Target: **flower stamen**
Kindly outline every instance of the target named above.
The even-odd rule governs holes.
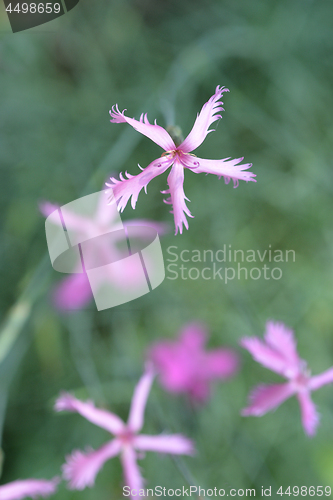
[[[165,157],[166,156],[171,155],[171,158],[170,159],[174,157],[176,153],[176,151],[174,150],[169,150],[171,151],[166,151],[161,154],[161,157]]]

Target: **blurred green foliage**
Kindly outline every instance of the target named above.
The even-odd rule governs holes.
[[[2,483],[27,476],[52,478],[73,448],[97,447],[109,436],[77,415],[53,413],[52,404],[61,389],[74,390],[77,397],[88,397],[126,418],[133,389],[143,369],[145,353],[151,342],[161,338],[174,338],[184,322],[196,319],[206,322],[211,333],[210,346],[227,345],[235,347],[243,335],[261,335],[268,318],[284,321],[295,329],[301,357],[308,360],[314,374],[333,365],[333,271],[332,258],[333,242],[332,95],[333,73],[332,1],[328,0],[224,0],[160,0],[100,0],[96,2],[81,1],[70,13],[43,27],[15,34],[2,32],[0,50],[1,92],[0,110],[1,306],[2,331],[0,335],[0,427],[4,457]],[[52,269],[46,253],[44,221],[38,210],[38,202],[48,200],[61,204],[101,189],[107,176],[126,170],[134,174],[162,153],[156,145],[127,126],[110,124],[108,110],[116,103],[137,118],[144,111],[161,125],[179,125],[186,136],[203,104],[220,84],[232,90],[224,96],[225,111],[221,120],[196,153],[203,158],[245,157],[257,175],[257,184],[241,182],[236,190],[213,177],[185,172],[185,193],[191,200],[190,228],[183,235],[173,236],[173,221],[159,191],[166,188],[166,174],[150,182],[147,195],[140,194],[135,213],[128,205],[123,218],[143,217],[169,222],[171,231],[162,241],[165,258],[170,244],[182,249],[219,249],[232,244],[232,249],[294,249],[297,261],[280,264],[284,276],[279,280],[235,280],[227,284],[218,280],[165,280],[159,289],[128,304],[97,313],[94,304],[82,312],[61,314],[53,309],[49,298],[54,284],[63,277]],[[253,384],[279,379],[244,355],[242,371],[231,382],[215,385],[211,399],[203,408],[192,408],[185,399],[164,393],[155,382],[147,407],[145,433],[184,432],[197,442],[197,457],[175,460],[150,453],[140,462],[149,488],[158,485],[177,487],[192,481],[203,487],[250,488],[331,484],[333,467],[332,437],[333,419],[332,387],[325,387],[313,397],[323,416],[317,436],[310,441],[302,431],[297,401],[290,400],[264,418],[241,418],[239,413]],[[107,462],[93,489],[70,493],[63,484],[54,498],[64,499],[103,500],[121,497],[122,474],[118,459]]]

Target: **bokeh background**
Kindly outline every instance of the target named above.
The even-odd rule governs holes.
[[[52,406],[61,389],[73,391],[80,398],[89,398],[126,418],[134,386],[141,375],[147,347],[160,338],[175,338],[186,321],[203,320],[210,331],[209,349],[223,345],[236,348],[242,357],[242,371],[227,383],[215,383],[208,403],[195,408],[186,398],[165,393],[155,381],[146,410],[145,433],[182,432],[195,440],[198,452],[195,458],[160,457],[151,452],[140,462],[148,486],[177,487],[191,483],[202,487],[247,488],[302,486],[333,485],[333,387],[327,386],[313,395],[322,417],[317,436],[310,440],[304,435],[295,398],[262,418],[242,418],[239,413],[253,385],[279,379],[237,346],[243,335],[262,335],[266,319],[281,320],[295,329],[300,353],[315,374],[333,365],[333,233],[332,108],[333,67],[332,2],[304,0],[160,0],[100,0],[96,2],[81,1],[70,13],[43,27],[11,35],[3,12],[0,57],[1,85],[0,120],[1,259],[0,416],[2,484],[18,478],[54,476],[72,448],[98,447],[109,436],[76,414],[54,414]],[[160,148],[128,126],[110,124],[108,110],[116,103],[137,119],[143,111],[161,125],[178,124],[187,135],[202,104],[214,93],[216,85],[226,85],[232,92],[225,94],[223,118],[196,152],[203,158],[245,157],[257,175],[257,184],[241,182],[237,190],[214,177],[185,172],[185,189],[194,219],[189,219],[190,230],[174,237],[173,221],[159,191],[166,188],[166,174],[150,182],[147,195],[141,192],[135,213],[129,205],[123,213],[123,220],[137,216],[170,223],[170,232],[161,240],[165,258],[170,244],[180,249],[219,250],[225,244],[242,250],[294,249],[297,261],[280,264],[284,276],[279,280],[234,280],[226,285],[220,280],[166,280],[152,293],[118,307],[98,313],[93,303],[82,311],[61,313],[52,306],[51,291],[62,276],[52,269],[47,252],[43,218],[37,207],[42,199],[62,204],[101,189],[106,178],[123,170],[138,174],[137,162],[144,167],[161,154]],[[107,500],[121,497],[122,473],[117,457],[106,464],[93,489],[70,493],[62,483],[55,499]]]

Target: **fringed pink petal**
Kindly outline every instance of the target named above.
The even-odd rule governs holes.
[[[89,421],[100,427],[105,429],[115,435],[124,430],[125,425],[121,419],[116,415],[108,411],[96,408],[91,401],[84,402],[77,399],[69,393],[63,392],[56,401],[54,409],[57,411],[63,411],[76,412],[78,413]]]
[[[331,368],[318,375],[314,376],[310,378],[308,386],[310,390],[316,390],[321,387],[325,385],[333,382],[333,367],[331,367]]]
[[[145,372],[139,381],[135,389],[132,400],[129,415],[127,426],[130,431],[134,432],[138,432],[142,428],[144,420],[144,415],[146,403],[150,392],[154,377],[154,371],[152,365],[148,364]]]
[[[189,392],[192,384],[193,365],[188,352],[180,345],[170,341],[160,341],[151,348],[148,355],[155,367],[159,375],[159,381],[166,390],[174,393]]]
[[[109,228],[110,231],[116,231],[122,229],[122,225],[119,221],[118,211],[115,211],[113,205],[110,204],[108,193],[106,193],[104,188],[104,190],[100,192],[100,197],[99,195],[98,203],[94,217],[95,224],[101,227],[105,228]]]
[[[59,208],[59,206],[48,201],[43,201],[39,203],[39,209],[42,215],[46,218],[52,213],[56,210],[60,209]]]
[[[180,332],[179,337],[179,342],[183,345],[186,350],[191,351],[196,351],[201,352],[204,348],[204,346],[207,340],[208,334],[206,326],[198,322],[192,322],[185,325]]]
[[[25,498],[29,498],[36,499],[40,497],[46,498],[52,495],[56,492],[57,486],[60,480],[59,478],[55,478],[51,480],[35,479],[18,480],[8,483],[4,485],[0,486],[0,500],[20,500]]]
[[[188,222],[185,216],[193,217],[186,204],[185,200],[189,201],[185,194],[183,189],[184,175],[184,169],[182,164],[176,159],[167,180],[169,186],[169,190],[162,191],[163,194],[170,194],[170,198],[164,200],[166,204],[171,204],[174,209],[170,212],[174,214],[175,230],[175,234],[177,234],[179,229],[181,235],[183,230],[183,224],[187,230],[188,228]]]
[[[157,144],[166,151],[169,151],[175,149],[175,144],[168,132],[162,127],[156,124],[150,124],[147,117],[147,114],[141,114],[139,122],[133,118],[126,117],[124,113],[126,110],[120,112],[118,107],[119,106],[115,105],[110,112],[111,119],[111,123],[123,123],[125,122],[132,126],[133,128],[150,139]]]
[[[129,444],[123,448],[121,455],[121,460],[123,468],[124,478],[124,485],[129,486],[131,491],[135,490],[137,494],[132,497],[136,498],[139,496],[139,492],[144,486],[144,481],[141,475],[139,467],[137,463],[137,455],[135,450]]]
[[[184,327],[180,333],[180,342],[190,358],[194,361],[196,360],[195,370],[197,379],[201,378],[203,380],[211,380],[217,378],[223,379],[231,376],[237,371],[239,364],[239,357],[236,352],[231,349],[217,349],[210,351],[205,351],[204,346],[207,340],[207,329],[203,324],[197,323],[189,323]]]
[[[266,325],[266,331],[264,337],[266,343],[276,351],[278,352],[287,360],[290,367],[292,369],[296,372],[298,368],[301,361],[298,355],[297,350],[297,345],[294,336],[293,330],[289,328],[281,322],[268,321]]]
[[[295,393],[292,385],[288,383],[283,384],[261,385],[255,388],[249,396],[250,405],[241,411],[242,416],[261,416],[275,408]]]
[[[86,273],[79,273],[70,275],[61,281],[59,285],[55,289],[53,295],[53,303],[57,309],[67,311],[65,310],[81,309],[89,303],[92,297],[92,290]]]
[[[65,224],[66,229],[80,233],[82,235],[87,235],[91,229],[94,229],[96,222],[91,218],[81,216],[70,209],[68,207],[69,204],[61,206],[61,207],[48,201],[44,201],[39,204],[39,210],[46,218],[54,212],[54,211],[59,210],[61,218],[53,218],[52,222],[61,225]]]
[[[148,183],[155,177],[165,172],[172,164],[173,160],[167,157],[162,157],[155,160],[151,163],[139,174],[135,176],[127,173],[126,172],[127,178],[120,174],[120,179],[111,178],[111,183],[105,183],[110,189],[111,187],[115,199],[118,203],[118,209],[122,212],[125,208],[130,198],[132,197],[131,202],[132,208],[134,209],[140,192],[144,187],[145,191]]]
[[[283,375],[287,372],[289,367],[288,363],[283,355],[279,352],[268,346],[262,340],[257,337],[245,337],[239,342],[241,346],[249,351],[255,360],[267,368],[280,374]]]
[[[104,190],[99,193],[97,206],[95,212],[85,216],[75,212],[72,207],[73,201],[61,207],[48,201],[44,201],[39,204],[40,212],[46,217],[56,210],[60,210],[61,217],[67,229],[80,235],[79,242],[90,238],[96,236],[96,227],[103,228],[104,232],[106,227],[111,231],[116,231],[123,228],[119,222],[118,215],[110,205]],[[54,218],[53,222],[58,222],[58,220]],[[90,209],[89,202],[87,202],[89,207]]]
[[[107,443],[97,450],[90,450],[84,453],[78,450],[75,451],[70,455],[66,457],[66,462],[63,466],[63,476],[68,482],[69,489],[82,490],[85,488],[94,486],[96,476],[107,460],[119,454],[121,447],[121,442],[116,439]]]
[[[76,237],[81,241],[90,237],[90,234],[95,232],[96,221],[94,217],[85,216],[75,213],[71,206],[73,202],[70,202],[60,208],[61,212],[66,228],[67,229],[80,235]]]
[[[134,445],[137,449],[145,451],[153,451],[161,453],[179,454],[192,455],[195,453],[194,445],[192,441],[186,437],[180,434],[151,436],[149,435],[140,434],[134,438]]]
[[[179,147],[184,152],[190,152],[196,149],[204,140],[208,133],[214,130],[208,130],[211,124],[222,117],[219,113],[224,110],[222,106],[224,102],[220,101],[223,93],[230,91],[226,88],[217,86],[214,94],[203,106],[194,123],[192,130]]]
[[[207,379],[223,379],[228,378],[234,375],[238,370],[240,362],[239,357],[236,352],[231,349],[227,349],[219,349],[209,352],[205,355],[206,361],[206,368],[205,372]]]
[[[311,399],[309,391],[300,391],[296,394],[300,405],[302,422],[303,427],[305,431],[308,436],[313,436],[316,434],[316,430],[320,420],[319,415],[313,402]]]
[[[192,400],[202,403],[208,399],[210,392],[210,383],[215,379],[222,379],[232,375],[236,371],[238,364],[238,356],[230,349],[220,349],[205,351],[205,345],[207,338],[207,332],[205,326],[199,323],[189,323],[184,326],[180,333],[178,340],[174,341],[168,340],[160,341],[153,345],[148,354],[149,358],[153,363],[159,375],[159,379],[163,387],[168,391],[175,393],[186,393],[190,396]]]
[[[203,159],[188,155],[182,157],[182,162],[186,167],[190,169],[195,173],[204,173],[217,175],[219,178],[223,176],[227,185],[232,178],[235,188],[238,187],[239,180],[250,181],[256,182],[254,173],[247,171],[248,169],[252,167],[252,164],[239,164],[244,158],[230,159],[229,158],[218,160]]]

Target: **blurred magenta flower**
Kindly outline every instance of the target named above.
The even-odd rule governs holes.
[[[149,138],[165,151],[160,158],[156,159],[145,168],[139,175],[133,176],[126,172],[127,180],[120,173],[120,180],[111,177],[111,183],[106,185],[112,189],[120,210],[123,211],[131,196],[131,204],[134,209],[140,191],[144,188],[146,193],[148,183],[155,177],[165,172],[169,167],[173,166],[167,180],[170,189],[161,192],[171,196],[164,202],[172,205],[175,224],[175,234],[182,233],[183,225],[188,229],[188,224],[186,216],[193,217],[186,205],[187,198],[183,190],[184,174],[184,167],[196,173],[216,174],[220,179],[222,175],[227,185],[231,178],[237,188],[239,180],[254,181],[255,174],[244,171],[250,168],[252,164],[239,165],[243,158],[233,159],[227,158],[219,160],[211,160],[198,158],[190,152],[194,150],[204,141],[209,131],[210,124],[222,117],[218,113],[224,110],[220,100],[223,93],[230,90],[217,86],[215,93],[204,105],[197,117],[191,131],[185,140],[177,145],[167,131],[156,123],[150,124],[146,114],[141,116],[139,121],[125,116],[124,111],[120,112],[117,105],[113,106],[110,112],[112,123],[128,123],[137,131]]]
[[[238,355],[232,349],[221,348],[209,351],[204,350],[207,339],[207,333],[206,328],[197,323],[188,323],[181,331],[178,340],[173,341],[167,340],[156,343],[151,349],[148,356],[153,363],[160,375],[160,380],[162,385],[167,391],[175,393],[187,393],[194,401],[203,402],[208,399],[210,391],[210,383],[216,379],[224,379],[230,377],[236,373],[239,363]]]
[[[305,361],[299,358],[296,347],[296,341],[292,330],[281,323],[270,321],[266,323],[266,332],[263,341],[257,337],[249,337],[241,339],[240,344],[249,351],[255,360],[264,366],[288,379],[287,383],[257,386],[250,395],[250,405],[241,412],[243,416],[261,416],[278,406],[292,395],[296,395],[300,405],[302,422],[305,432],[310,436],[314,435],[320,419],[311,397],[311,391],[316,390],[324,385],[333,382],[333,367],[319,375],[311,377]]]
[[[138,491],[143,489],[143,479],[136,461],[139,457],[137,451],[153,451],[161,453],[182,454],[193,455],[194,449],[192,441],[181,435],[159,435],[153,436],[137,433],[142,429],[144,422],[144,413],[147,400],[154,377],[153,369],[149,367],[139,381],[134,391],[127,425],[116,415],[108,411],[96,408],[91,401],[83,402],[64,392],[55,403],[55,411],[66,411],[77,412],[91,422],[115,435],[115,439],[111,440],[97,450],[89,450],[85,453],[77,450],[70,455],[63,467],[64,478],[69,481],[70,489],[81,490],[88,486],[93,487],[98,472],[107,460],[119,454],[124,472],[125,485]]]
[[[0,500],[20,500],[26,498],[31,498],[35,499],[39,497],[48,497],[56,492],[57,486],[59,482],[59,478],[55,478],[51,480],[34,479],[18,480],[8,483],[4,485],[0,486]]]
[[[110,238],[98,240],[98,244],[88,247],[87,261],[94,261],[98,259],[105,263],[119,261],[118,267],[95,276],[95,281],[98,280],[97,286],[101,288],[107,283],[113,284],[121,289],[125,289],[140,282],[141,268],[134,264],[124,260],[127,254],[121,247],[125,234],[121,231],[122,227],[143,226],[154,229],[161,235],[167,233],[167,225],[149,220],[139,219],[126,221],[123,225],[114,219],[114,211],[110,209],[105,193],[101,191],[98,204],[95,213],[91,216],[84,216],[64,207],[66,219],[66,227],[76,239],[89,241],[94,239],[97,235],[103,235],[109,233],[111,227],[112,233]],[[73,273],[60,281],[53,294],[54,306],[61,310],[81,309],[87,305],[93,297],[92,289],[87,276],[86,272],[80,272],[81,264],[73,268]],[[46,218],[61,207],[48,201],[43,201],[39,206],[41,212]],[[145,227],[140,228],[143,235]]]

